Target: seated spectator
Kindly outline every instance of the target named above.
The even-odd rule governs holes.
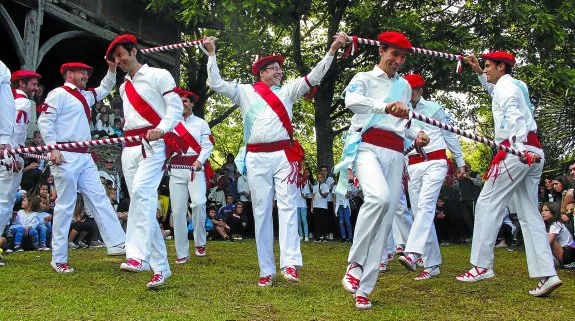
[[[22,252],[21,244],[24,237],[31,237],[34,248],[37,249],[39,244],[38,235],[36,228],[39,222],[38,217],[38,212],[40,209],[40,198],[31,196],[29,193],[23,197],[21,208],[18,212],[13,214],[11,221],[11,225],[9,229],[11,234],[14,235],[14,252]]]
[[[130,201],[130,198],[124,198],[119,202],[116,210],[118,219],[119,219],[123,229],[126,231],[127,227],[128,214]]]
[[[123,137],[124,135],[122,121],[120,118],[115,118],[114,121],[112,128],[112,129],[114,133],[115,137]]]
[[[230,216],[231,216],[235,209],[236,205],[234,204],[234,200],[232,195],[227,195],[226,198],[226,202],[225,206],[221,207],[219,211],[218,210],[217,218],[222,220],[225,222],[227,222]]]
[[[50,189],[50,184],[47,182],[42,182],[37,185],[36,190],[32,193],[39,195],[40,198],[43,199],[47,200],[49,205],[47,210],[46,210],[49,214],[53,214],[53,210],[55,205],[56,195],[55,186],[51,192]]]
[[[102,113],[96,123],[96,128],[93,132],[92,135],[95,137],[101,138],[108,137],[112,138],[113,137],[117,137],[110,121],[109,115],[106,113]]]
[[[506,248],[510,245],[512,244],[513,238],[516,228],[512,221],[510,216],[510,212],[508,207],[506,207],[505,210],[506,211],[506,215],[504,219],[503,220],[502,225],[500,230],[501,238],[500,242],[496,245],[495,244],[495,248]]]
[[[209,215],[206,215],[205,223],[205,227],[208,239],[213,239],[211,238],[217,237],[214,225]],[[193,220],[189,219],[189,223],[187,227],[188,231],[188,240],[193,240],[193,230],[194,232]],[[215,207],[210,207],[209,212],[213,209],[214,215],[215,218]],[[187,217],[191,217],[191,214],[189,210]]]
[[[237,202],[233,211],[226,221],[226,222],[230,228],[230,234],[239,234],[240,236],[244,236],[246,231],[248,220],[247,215],[243,212],[244,208],[244,204],[241,202]]]
[[[568,204],[567,204],[565,209],[565,213],[562,213],[562,221],[563,223],[571,233],[573,236],[574,232],[574,221],[575,207],[575,203],[570,203]]]
[[[215,234],[220,237],[225,241],[234,242],[233,238],[230,237],[229,232],[232,229],[222,220],[217,218],[216,215],[216,211],[215,207],[210,207],[209,210],[208,215],[211,221],[214,226]],[[210,239],[213,239],[214,235],[214,233],[210,233]]]
[[[450,221],[446,213],[447,213],[444,199],[442,197],[438,197],[436,205],[434,224],[435,225],[438,241],[441,245],[448,245],[451,238],[450,231],[449,233],[450,225]]]
[[[100,248],[106,246],[99,239],[99,233],[97,225],[93,217],[85,205],[82,194],[79,193],[73,215],[73,219],[69,236],[69,248],[76,249],[79,247],[85,247]],[[83,241],[88,239],[87,243]]]
[[[39,251],[48,251],[52,250],[46,245],[51,243],[47,241],[49,236],[51,236],[52,232],[52,215],[48,212],[50,209],[49,201],[46,199],[41,199],[40,204],[40,210],[38,214],[38,219],[39,221],[36,227],[39,237]]]
[[[560,264],[566,268],[571,269],[575,269],[575,246],[573,237],[562,222],[561,219],[560,203],[543,203],[541,214],[547,228],[549,237],[549,241],[553,255]]]

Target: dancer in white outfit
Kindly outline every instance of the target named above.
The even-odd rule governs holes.
[[[207,163],[213,147],[210,128],[206,121],[192,114],[192,108],[199,98],[194,92],[179,89],[175,91],[180,95],[184,107],[183,118],[184,116],[183,126],[177,126],[176,132],[184,143],[191,146],[183,156],[176,156],[171,159],[170,164],[176,164],[193,166],[195,170],[183,169],[169,169],[170,179],[169,188],[174,227],[174,234],[176,253],[176,264],[184,264],[190,260],[187,224],[188,200],[191,200],[191,206],[195,251],[195,256],[205,256],[206,232],[205,228],[206,212],[206,175]]]
[[[377,281],[381,259],[392,225],[400,193],[402,176],[404,165],[404,142],[406,130],[406,121],[395,117],[406,118],[409,111],[407,105],[411,96],[411,89],[405,79],[401,78],[397,72],[404,63],[412,47],[410,41],[400,32],[383,32],[377,38],[383,44],[379,49],[380,61],[372,71],[358,73],[346,87],[345,105],[354,112],[342,160],[335,168],[341,173],[337,189],[338,193],[343,193],[347,187],[347,171],[352,165],[364,192],[364,203],[361,207],[356,222],[354,240],[348,258],[349,263],[342,282],[346,290],[355,295],[355,306],[359,309],[371,309],[371,303],[368,298]],[[410,132],[411,139],[416,139],[416,146],[424,146],[429,141],[422,131],[416,137]]]
[[[293,117],[292,107],[293,103],[321,81],[322,77],[326,74],[332,62],[336,51],[346,43],[346,35],[342,33],[336,35],[327,54],[307,76],[299,78],[280,88],[283,73],[282,69],[284,58],[280,56],[269,56],[261,58],[253,65],[252,74],[260,80],[252,85],[224,81],[220,76],[216,61],[214,37],[207,37],[203,43],[209,54],[207,66],[208,72],[208,83],[211,89],[229,98],[240,107],[244,120],[244,140],[247,145],[236,158],[239,172],[246,170],[250,188],[255,224],[256,242],[260,272],[259,286],[271,286],[276,272],[276,268],[273,250],[272,206],[274,191],[277,198],[279,225],[280,264],[285,280],[299,282],[298,268],[303,266],[297,224],[297,208],[296,204],[297,182],[303,156],[303,149],[293,137],[293,127],[291,121]]]
[[[423,155],[419,154],[414,150],[408,154],[408,166],[409,180],[408,189],[414,217],[414,221],[410,231],[405,250],[405,255],[399,258],[399,262],[403,264],[409,271],[416,271],[418,258],[423,258],[424,270],[414,280],[425,280],[440,274],[439,266],[442,262],[438,240],[434,225],[435,211],[437,200],[448,170],[447,161],[446,146],[450,150],[456,161],[459,173],[466,173],[463,166],[465,165],[459,141],[455,134],[427,124],[417,120],[412,120],[411,128],[424,131],[430,138],[430,144],[423,148]],[[422,97],[426,79],[417,74],[403,76],[409,82],[412,89],[411,104],[414,111],[418,113],[441,122],[449,124],[449,119],[443,107],[435,102],[426,100]]]
[[[58,197],[55,203],[53,223],[52,246],[52,259],[51,266],[57,273],[71,273],[75,270],[68,265],[68,236],[78,192],[82,193],[87,206],[93,216],[110,255],[124,255],[125,234],[117,217],[99,177],[98,170],[88,149],[80,147],[63,151],[53,150],[50,155],[51,161],[55,164],[51,168]],[[91,138],[89,122],[91,112],[90,107],[107,96],[115,84],[116,64],[108,60],[108,72],[98,88],[86,89],[86,84],[92,72],[92,67],[79,63],[67,63],[62,65],[60,72],[65,80],[65,84],[51,91],[41,107],[43,111],[38,120],[38,125],[44,141],[49,145],[64,142],[85,141]]]
[[[513,197],[517,207],[517,213],[523,234],[528,268],[530,277],[539,279],[537,286],[528,293],[539,298],[548,295],[562,284],[556,273],[547,234],[543,220],[538,210],[538,186],[544,165],[544,154],[536,134],[537,126],[533,117],[527,86],[510,75],[515,59],[511,54],[504,52],[495,52],[482,55],[486,65],[482,70],[476,57],[470,56],[465,59],[478,75],[482,85],[492,97],[492,110],[495,127],[495,141],[527,154],[520,158],[501,151],[494,158],[485,184],[478,199],[475,212],[475,220],[470,262],[473,266],[468,272],[457,276],[457,280],[463,282],[474,282],[494,277],[493,265],[494,257],[494,247],[498,232],[505,215],[504,208]]]

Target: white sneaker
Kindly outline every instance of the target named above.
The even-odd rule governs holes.
[[[286,280],[294,282],[299,282],[299,275],[297,269],[296,270],[295,266],[287,266],[284,270],[283,275]]]
[[[68,248],[74,250],[79,248],[79,246],[72,242],[69,242],[68,244]]]
[[[413,279],[416,280],[426,280],[436,276],[440,274],[439,266],[432,266],[434,267],[429,267],[424,269],[420,275]]]
[[[107,255],[110,256],[121,256],[126,254],[125,245],[125,243],[123,243],[110,247],[107,251]]]
[[[122,270],[134,272],[140,272],[149,271],[150,267],[148,263],[139,259],[131,258],[128,262],[122,263],[120,267]]]
[[[416,271],[417,265],[413,258],[412,259],[412,255],[407,255],[405,256],[400,256],[398,259],[399,262],[408,270],[413,272]]]
[[[361,277],[363,273],[363,269],[362,266],[356,263],[352,263],[348,265],[345,276],[344,274],[343,280],[342,278],[342,283],[345,289],[350,293],[355,294],[359,286]]]
[[[368,298],[366,296],[356,295],[355,298],[355,305],[357,309],[363,310],[367,309],[371,309],[372,305]]]
[[[379,271],[381,273],[383,273],[387,272],[387,264],[382,262],[381,264],[380,262]]]
[[[541,278],[538,284],[535,289],[529,291],[529,294],[536,297],[544,297],[550,294],[556,289],[562,285],[563,283],[557,275],[553,276]]]
[[[299,239],[301,241],[304,239],[303,236],[300,236]]]
[[[203,246],[196,246],[195,251],[195,255],[201,257],[202,257],[206,255],[205,247]]]
[[[487,269],[485,268],[481,269],[477,267],[474,267],[465,273],[457,276],[455,280],[462,282],[475,282],[488,279],[495,277],[495,275],[493,269]]]
[[[259,278],[258,285],[260,287],[267,287],[272,286],[273,282],[273,275],[267,275],[269,276],[261,277]]]
[[[304,240],[305,242],[309,242],[309,237],[305,237]]]
[[[176,264],[183,264],[187,263],[190,259],[190,258],[188,255],[187,257],[179,258],[178,257],[175,261]]]
[[[75,271],[75,269],[70,267],[67,263],[59,263],[51,262],[50,265],[55,272],[60,273],[67,274],[76,272]]]
[[[422,259],[421,257],[417,259],[416,263],[418,267],[423,267],[424,265],[423,257]]]
[[[172,275],[171,270],[167,270],[161,271],[154,274],[151,280],[147,283],[146,287],[150,289],[153,288],[163,285],[168,278]]]

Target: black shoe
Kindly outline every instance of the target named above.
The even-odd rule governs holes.
[[[346,243],[347,241],[347,239],[343,238],[341,239],[341,243]]]
[[[15,246],[13,249],[14,252],[23,252],[24,250],[19,246]]]

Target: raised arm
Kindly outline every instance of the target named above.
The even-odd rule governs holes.
[[[218,39],[214,37],[205,37],[204,40],[203,45],[208,52],[208,56],[209,56],[207,64],[208,82],[208,86],[214,91],[227,97],[233,101],[234,103],[239,105],[239,85],[238,83],[226,81],[221,78],[218,66],[216,60],[216,48],[215,43]]]

